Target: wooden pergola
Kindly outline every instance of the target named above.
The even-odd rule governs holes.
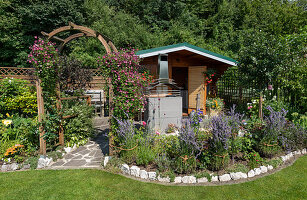
[[[98,32],[91,29],[83,26],[77,25],[69,21],[69,25],[58,28],[48,33],[41,31],[42,35],[46,36],[48,40],[55,40],[61,42],[61,43],[58,48],[59,52],[61,52],[66,44],[75,39],[82,37],[96,37],[102,44],[105,48],[107,52],[107,53],[111,53],[111,51],[117,52],[117,50],[115,46],[111,40],[107,37]],[[64,39],[61,38],[57,36],[56,35],[62,32],[66,32],[67,31],[79,31],[79,33],[75,33]]]
[[[82,37],[94,37],[98,39],[104,47],[107,53],[118,52],[115,46],[111,40],[105,36],[100,33],[89,28],[83,26],[77,25],[69,21],[69,25],[58,28],[48,33],[42,31],[41,33],[49,40],[55,40],[61,42],[57,48],[59,53],[62,52],[66,44],[75,39]],[[37,93],[38,113],[38,121],[41,122],[44,114],[44,103],[42,94],[41,81],[39,78],[36,82]],[[87,98],[83,96],[76,97],[62,98],[61,97],[60,84],[58,81],[56,84],[56,106],[61,118],[62,119],[66,119],[70,116],[62,116],[62,105],[61,101],[64,100],[79,98]],[[40,154],[46,154],[46,142],[43,137],[45,133],[42,125],[39,129],[40,133]],[[60,121],[59,136],[59,145],[64,146],[64,130],[61,122]],[[57,34],[68,31],[72,31],[74,32],[79,31],[71,35],[64,39],[57,36]],[[109,99],[110,97],[109,103],[111,106],[112,94],[112,89],[110,86],[109,93]],[[108,110],[111,112],[111,109]]]

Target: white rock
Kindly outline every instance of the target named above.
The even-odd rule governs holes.
[[[10,165],[8,164],[3,164],[1,168],[1,171],[5,171],[3,172],[8,171],[10,170]]]
[[[146,170],[140,170],[140,178],[144,179],[148,179],[148,174]]]
[[[132,166],[131,168],[130,166],[130,175],[137,177],[141,176],[140,175],[140,168],[136,166]]]
[[[160,174],[158,177],[158,181],[161,182],[165,182],[169,183],[170,182],[170,178],[168,176],[166,177],[160,177]]]
[[[214,182],[219,181],[218,176],[212,176],[211,181],[212,182]]]
[[[266,173],[268,170],[269,169],[265,166],[260,166],[261,173]]]
[[[304,148],[303,150],[302,148],[302,152],[301,150],[302,154],[306,154],[306,148]]]
[[[241,178],[247,178],[247,174],[242,172],[238,172],[241,173]]]
[[[46,156],[41,156],[38,160],[37,169],[41,169],[46,167],[51,164],[51,163],[53,160],[52,158],[44,157]]]
[[[300,150],[298,150],[296,154],[297,155],[301,155],[302,154]]]
[[[10,170],[13,171],[17,170],[18,168],[18,164],[16,163],[12,163],[10,167]]]
[[[254,170],[250,170],[247,175],[249,178],[252,177],[256,176],[255,175],[255,171]]]
[[[196,177],[192,176],[185,176],[182,178],[182,182],[185,183],[196,183]]]
[[[180,177],[175,177],[174,182],[175,183],[181,183],[182,181],[182,177],[178,176]]]
[[[148,176],[149,180],[156,180],[156,172],[148,172]]]
[[[255,171],[255,175],[260,175],[261,173],[261,169],[259,168],[255,168],[254,171]]]
[[[130,169],[128,165],[126,164],[122,164],[121,167],[122,172],[126,174],[130,174]]]
[[[241,172],[237,172],[235,173],[230,173],[230,175],[231,179],[236,180],[243,178],[241,176]]]
[[[227,181],[231,180],[230,174],[225,174],[221,176],[219,176],[219,181]]]
[[[198,178],[197,181],[197,183],[203,183],[208,182],[208,179],[205,177],[201,177],[203,178]]]
[[[24,165],[23,165],[22,169],[25,170],[30,169],[31,168],[30,164],[26,164]]]
[[[282,161],[285,162],[287,160],[286,156],[281,156]]]
[[[267,166],[268,170],[273,170],[273,166],[271,165],[269,165]]]
[[[64,151],[67,153],[70,153],[72,150],[72,148],[70,147],[64,147]]]
[[[111,158],[112,157],[106,156],[104,158],[104,165],[102,166],[106,167],[107,164]]]
[[[45,159],[46,163],[45,162],[46,166],[49,166],[53,160],[53,158],[48,158],[48,157]]]
[[[293,153],[291,152],[286,156],[289,156],[289,160],[292,156],[293,158]]]

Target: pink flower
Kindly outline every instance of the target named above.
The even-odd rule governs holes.
[[[249,106],[248,109],[249,110],[254,106]]]
[[[161,135],[160,134],[157,130],[156,133],[157,135]]]
[[[143,126],[146,126],[146,122],[144,120],[143,122]]]

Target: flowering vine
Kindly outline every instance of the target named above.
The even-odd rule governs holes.
[[[36,36],[34,37],[35,39],[34,44],[30,47],[31,51],[29,55],[28,56],[28,62],[32,64],[35,68],[36,70],[36,74],[42,81],[42,86],[44,91],[47,91],[54,94],[55,90],[57,75],[57,64],[59,60],[59,58],[57,50],[55,47],[55,43],[49,42],[51,41],[44,40]]]
[[[132,117],[142,109],[146,103],[144,93],[145,89],[149,84],[151,77],[147,71],[141,67],[139,63],[140,59],[135,53],[135,49],[128,50],[124,49],[121,51],[112,53],[105,55],[101,58],[99,58],[98,63],[100,67],[104,72],[104,75],[106,79],[110,78],[113,90],[113,108],[112,106],[114,116],[119,118],[123,118]]]
[[[213,79],[216,75],[216,74],[215,70],[211,69],[206,70],[208,71],[203,72],[205,78],[205,82],[206,84],[210,84],[213,80]]]

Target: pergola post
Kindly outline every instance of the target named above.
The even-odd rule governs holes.
[[[41,80],[39,78],[37,81],[36,79],[36,84],[37,98],[38,116],[38,122],[40,123],[39,128],[39,136],[40,148],[39,153],[45,155],[46,153],[46,142],[43,137],[45,133],[44,128],[41,123],[42,123],[42,121],[44,113],[44,102],[42,94]]]

